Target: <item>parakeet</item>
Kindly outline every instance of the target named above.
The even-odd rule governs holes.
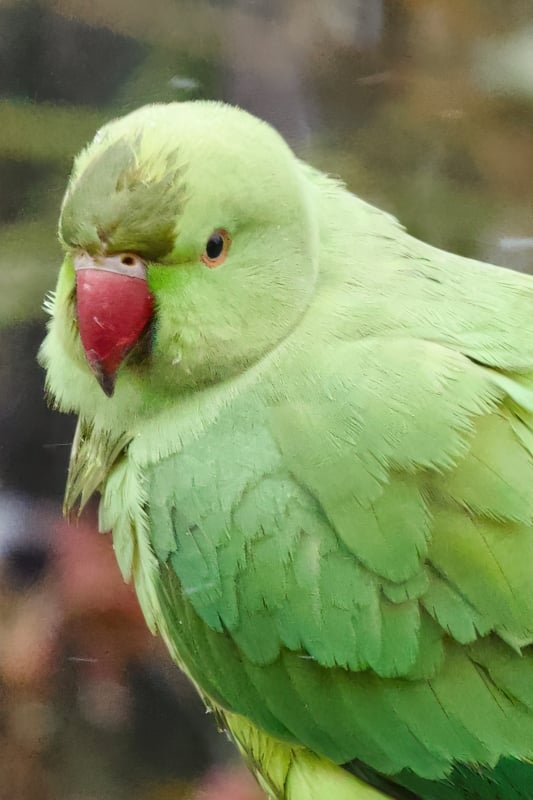
[[[59,408],[79,415],[64,502],[68,510],[100,491],[100,530],[110,530],[123,577],[133,580],[145,617],[235,741],[267,793],[278,800],[523,800],[533,795],[533,278],[440,251],[411,237],[394,218],[349,193],[343,185],[301,162],[273,128],[241,110],[211,101],[146,106],[103,127],[76,161],[62,207],[58,232],[65,252],[41,356],[50,396]]]

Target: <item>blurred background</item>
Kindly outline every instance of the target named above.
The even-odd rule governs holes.
[[[162,646],[146,632],[131,591],[123,585],[113,561],[109,537],[96,535],[93,507],[71,528],[61,519],[60,508],[73,421],[48,411],[43,396],[43,377],[34,359],[44,331],[43,296],[53,286],[61,255],[56,239],[56,218],[73,157],[103,121],[149,102],[214,97],[243,106],[276,125],[302,157],[346,181],[351,190],[399,216],[412,233],[446,249],[527,271],[533,266],[533,5],[523,0],[81,0],[0,0],[0,800],[201,800],[258,800],[260,794],[184,679],[170,663]]]

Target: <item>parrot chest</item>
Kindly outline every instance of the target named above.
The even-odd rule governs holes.
[[[280,453],[267,427],[257,414],[244,412],[222,416],[186,445],[153,464],[140,468],[134,457],[126,458],[109,480],[104,501],[126,509],[118,499],[120,492],[128,491],[129,510],[107,524],[112,528],[117,551],[117,537],[123,534],[133,541],[132,571],[137,593],[148,623],[162,635],[173,658],[197,685],[209,704],[250,714],[261,705],[260,697],[244,672],[242,657],[227,631],[237,629],[248,611],[238,597],[237,576],[250,554],[247,539],[272,531],[264,515],[267,508],[273,524],[278,510],[273,495],[257,504],[257,492],[279,488],[282,468]],[[268,713],[262,723],[275,735],[287,737],[287,730]],[[266,571],[263,576],[264,591],[270,591],[277,576]]]
[[[267,478],[281,470],[281,459],[277,447],[264,422],[257,415],[242,413],[226,414],[204,430],[201,436],[147,469],[148,510],[150,542],[160,564],[171,564],[182,582],[187,597],[205,593],[217,595],[223,566],[219,553],[231,543],[237,528],[235,516],[245,497]]]

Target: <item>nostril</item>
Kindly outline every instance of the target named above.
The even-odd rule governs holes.
[[[44,579],[51,566],[51,552],[42,545],[26,545],[13,547],[6,556],[5,576],[11,588],[20,591],[25,590]]]
[[[133,256],[129,255],[123,255],[121,259],[121,263],[126,266],[132,266],[135,264],[135,260]]]

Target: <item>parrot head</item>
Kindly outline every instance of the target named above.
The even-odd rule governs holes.
[[[147,106],[104,126],[76,160],[62,208],[58,233],[66,252],[53,309],[50,335],[58,336],[70,359],[94,374],[107,396],[136,381],[174,393],[225,380],[248,368],[285,339],[308,307],[316,283],[318,238],[314,208],[301,166],[281,137],[269,126],[241,110],[211,101]]]

